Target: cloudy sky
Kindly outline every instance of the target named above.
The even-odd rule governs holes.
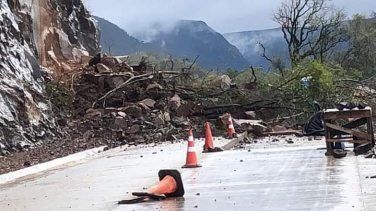
[[[282,0],[84,0],[89,10],[96,15],[107,19],[123,28],[131,34],[138,33],[148,28],[150,24],[156,21],[163,22],[170,22],[178,19],[199,20],[203,20],[210,26],[221,33],[263,29],[272,28],[278,26],[272,21],[273,14]],[[334,4],[341,8],[345,9],[349,16],[355,13],[371,14],[373,8],[376,8],[376,0],[332,0]]]

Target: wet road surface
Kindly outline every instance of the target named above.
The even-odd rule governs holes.
[[[186,190],[184,201],[171,201],[143,204],[125,207],[118,207],[115,211],[128,210],[243,210],[340,210],[365,210],[364,207],[356,158],[351,156],[341,160],[329,159],[325,158],[324,151],[319,151],[315,148],[306,149],[295,148],[288,150],[284,149],[252,151],[231,151],[220,154],[213,154],[202,163],[204,167],[195,172],[183,171]]]
[[[163,148],[159,147],[119,152],[72,167],[58,170],[41,177],[26,181],[0,187],[0,211],[25,210],[29,211],[66,210],[89,211],[164,210],[170,211],[181,210],[281,210],[375,210],[376,204],[373,202],[376,196],[375,180],[364,178],[372,175],[372,170],[376,175],[375,161],[359,157],[349,156],[341,160],[324,157],[325,150],[319,150],[315,147],[307,147],[266,149],[239,150],[222,152],[210,154],[199,154],[199,160],[203,167],[195,169],[180,169],[181,165],[185,162],[186,144],[176,144]],[[165,168],[176,168],[181,171],[186,193],[184,198],[132,205],[117,205],[116,201],[121,200],[133,191],[142,191],[143,187],[147,188],[156,183],[158,170]],[[195,147],[201,150],[201,145]]]

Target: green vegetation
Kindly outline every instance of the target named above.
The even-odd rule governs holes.
[[[73,92],[69,91],[64,83],[57,81],[48,81],[45,85],[45,90],[52,104],[53,106],[54,104],[54,109],[56,109],[60,112],[61,111],[68,111],[72,109],[74,97],[75,97]]]

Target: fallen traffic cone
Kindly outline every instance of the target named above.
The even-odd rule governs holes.
[[[179,171],[175,170],[160,170],[158,175],[159,175],[160,182],[156,185],[148,189],[147,192],[133,192],[132,195],[140,198],[136,198],[128,200],[124,200],[117,202],[120,204],[131,204],[144,202],[151,199],[156,200],[162,200],[166,198],[173,197],[182,197],[185,193],[182,180]]]
[[[188,146],[187,153],[186,164],[181,168],[193,168],[202,167],[201,165],[197,163],[197,158],[195,150],[195,146],[193,134],[191,129],[188,134],[189,138],[188,139]]]
[[[211,152],[215,152],[224,151],[223,149],[216,147],[214,147],[212,134],[211,131],[209,122],[207,122],[206,125],[206,131],[205,140],[204,151],[203,151],[204,153]]]
[[[235,135],[236,134],[233,123],[233,118],[232,120],[231,114],[229,114],[228,125],[228,138],[233,138]]]

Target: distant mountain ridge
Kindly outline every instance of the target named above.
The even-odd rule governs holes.
[[[224,34],[224,36],[230,43],[238,48],[242,54],[248,61],[251,65],[256,66],[260,66],[266,68],[270,67],[270,63],[264,58],[259,55],[263,53],[258,43],[260,43],[265,46],[266,51],[266,55],[271,58],[275,57],[279,57],[285,61],[289,60],[288,59],[288,50],[287,45],[284,39],[283,34],[280,28],[273,28],[275,29],[258,30],[252,31],[248,31],[229,33]]]
[[[237,48],[229,43],[225,37],[208,26],[205,22],[201,21],[181,20],[168,32],[164,31],[159,32],[151,42],[142,42],[131,36],[124,30],[112,23],[100,17],[95,17],[98,21],[101,32],[101,36],[102,52],[109,53],[109,49],[113,55],[123,55],[141,51],[157,53],[169,54],[176,58],[187,58],[192,60],[199,55],[198,64],[205,68],[212,69],[225,69],[229,68],[241,70],[247,67],[249,63]]]

